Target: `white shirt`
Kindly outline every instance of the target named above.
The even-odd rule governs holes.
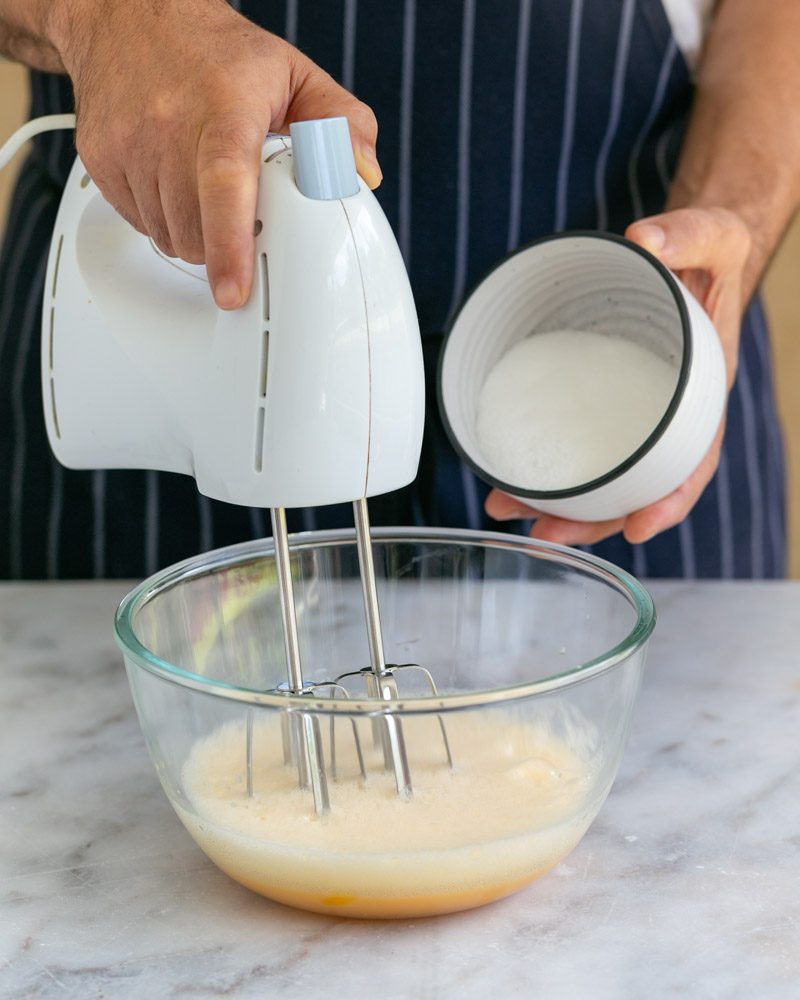
[[[717,0],[662,0],[665,11],[671,25],[676,42],[683,53],[690,68],[694,70]]]

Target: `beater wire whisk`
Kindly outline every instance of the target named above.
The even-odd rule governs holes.
[[[271,510],[276,572],[287,667],[287,681],[275,688],[275,693],[305,696],[319,694],[326,688],[331,698],[351,696],[342,681],[357,676],[365,681],[368,697],[389,703],[398,699],[397,670],[415,670],[422,673],[433,696],[439,694],[430,671],[417,664],[387,664],[384,650],[366,497],[353,502],[359,569],[370,659],[370,667],[343,673],[331,681],[306,682],[302,674],[285,509],[280,507]],[[330,811],[330,801],[319,717],[312,711],[291,711],[281,714],[284,762],[297,767],[299,787],[312,790],[315,812],[320,815]],[[372,719],[375,745],[382,751],[384,769],[393,774],[398,796],[405,801],[413,797],[413,788],[402,722],[396,715],[388,713]],[[253,740],[254,710],[249,709],[246,721],[246,781],[248,798],[253,796]],[[350,717],[355,751],[362,780],[367,777],[363,751],[355,719]],[[337,765],[334,723],[336,718],[331,714],[330,727],[331,775],[337,779]],[[453,769],[453,760],[445,725],[441,716],[437,716],[448,766]]]

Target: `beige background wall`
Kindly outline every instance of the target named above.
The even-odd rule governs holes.
[[[783,419],[789,471],[790,492],[789,525],[789,560],[790,576],[800,579],[800,215],[794,222],[768,271],[764,285],[767,311],[772,325],[774,359],[779,408]]]
[[[795,223],[771,267],[765,283],[768,310],[772,321],[778,395],[785,426],[791,478],[790,493],[790,563],[792,576],[800,579],[800,390],[800,269],[800,223]],[[27,97],[24,71],[18,66],[0,61],[0,139],[4,138],[24,119]],[[8,193],[15,172],[13,166],[0,173],[0,232],[4,222]]]

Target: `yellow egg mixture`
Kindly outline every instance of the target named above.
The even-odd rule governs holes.
[[[274,720],[256,724],[254,732],[254,796],[246,796],[245,727],[240,723],[224,725],[194,746],[183,770],[183,785],[192,809],[174,803],[181,819],[202,850],[230,877],[265,896],[300,908],[355,917],[396,918],[439,914],[473,907],[505,896],[547,872],[573,849],[593,818],[599,793],[588,748],[592,738],[587,727],[557,738],[547,726],[508,722],[508,715],[461,713],[445,719],[455,767],[448,767],[436,717],[412,717],[403,721],[414,791],[411,802],[398,799],[392,774],[385,772],[367,721],[358,723],[367,762],[367,782],[357,775],[350,722],[337,720],[336,747],[341,776],[330,784],[331,812],[317,818],[310,792],[297,788],[297,769],[283,764],[281,728]],[[326,751],[329,757],[327,721],[323,721]]]

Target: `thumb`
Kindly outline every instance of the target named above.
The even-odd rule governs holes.
[[[725,355],[729,388],[733,383],[737,367],[739,333],[743,303],[743,276],[753,243],[749,231],[741,217],[723,208],[687,208],[670,211],[632,223],[626,232],[627,237],[652,253],[681,278],[709,315],[719,335]]]
[[[285,126],[297,121],[343,116],[348,119],[357,170],[367,185],[372,189],[378,187],[382,179],[382,173],[377,159],[376,148],[378,125],[372,109],[334,81],[329,75],[309,60],[303,58],[297,87],[287,110]]]
[[[706,269],[717,274],[732,268],[741,269],[750,254],[751,241],[748,229],[742,220],[734,213],[722,208],[686,208],[666,212],[637,221],[628,227],[625,236],[633,242],[647,250],[673,270]]]

